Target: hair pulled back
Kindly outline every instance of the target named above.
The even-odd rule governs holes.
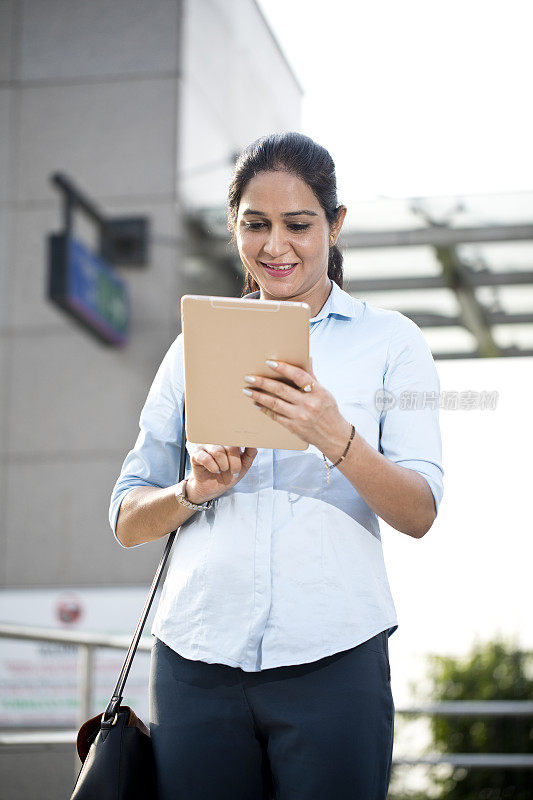
[[[325,213],[326,218],[330,226],[335,222],[341,207],[338,203],[335,167],[332,157],[326,149],[304,134],[289,131],[269,134],[252,142],[238,156],[228,194],[228,209],[227,216],[228,228],[235,240],[238,211],[242,194],[249,180],[261,172],[270,171],[285,171],[295,175],[304,181],[314,193]],[[338,247],[334,245],[329,247],[328,264],[328,276],[343,289],[343,256]],[[255,291],[260,288],[246,267],[242,295]]]

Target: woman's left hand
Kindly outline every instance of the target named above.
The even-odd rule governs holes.
[[[267,362],[269,366],[283,378],[291,380],[298,388],[291,386],[280,380],[257,376],[245,376],[246,388],[252,393],[250,398],[259,409],[303,440],[315,446],[323,452],[330,448],[332,437],[340,430],[344,430],[347,423],[340,413],[334,396],[323,386],[318,381],[312,370],[312,357],[309,372],[294,365],[284,362]]]

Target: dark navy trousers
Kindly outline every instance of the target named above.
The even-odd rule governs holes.
[[[150,672],[150,728],[157,769],[159,800],[321,800],[328,796],[340,800],[385,800],[389,784],[394,734],[394,704],[391,690],[387,632],[382,632],[357,646],[313,662],[248,672],[236,667],[186,659],[156,637],[152,648]]]

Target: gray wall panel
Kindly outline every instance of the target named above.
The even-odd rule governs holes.
[[[5,571],[4,586],[113,585],[150,584],[165,543],[164,538],[135,549],[124,549],[116,542],[108,522],[107,513],[110,494],[118,473],[115,458],[91,458],[85,455],[78,459],[62,460],[34,458],[13,460],[7,469],[8,500],[6,515]]]
[[[14,39],[12,30],[14,25],[14,0],[0,0],[0,81],[9,81],[12,77],[12,58],[14,55],[14,49],[13,45]]]
[[[176,111],[176,78],[166,78],[23,88],[21,92],[18,169],[17,174],[17,197],[19,202],[52,199],[52,191],[47,182],[49,173],[60,170],[71,174],[90,195],[128,197],[132,196],[170,194],[174,191],[174,178]]]
[[[0,203],[4,203],[11,199],[13,170],[12,169],[12,164],[14,156],[14,143],[12,136],[13,117],[15,110],[15,92],[9,88],[0,88]]]
[[[7,267],[10,274],[9,306],[7,320],[11,331],[24,332],[27,336],[32,330],[36,335],[44,330],[68,336],[72,325],[65,315],[45,300],[47,280],[47,233],[60,230],[59,196],[56,201],[27,211],[20,208],[14,217],[14,225],[12,231],[12,259]]]
[[[51,80],[109,76],[113,75],[138,76],[148,73],[176,72],[178,57],[178,0],[73,0],[24,0],[22,4],[21,61],[19,77],[23,80]]]
[[[6,529],[6,507],[8,498],[7,475],[7,456],[6,452],[8,443],[7,412],[7,398],[9,374],[7,341],[6,337],[0,337],[0,587],[5,583],[5,552],[7,540]]]
[[[62,797],[69,797],[74,787],[75,744],[47,744],[43,745],[4,747],[0,752],[0,771],[3,787],[9,787],[9,800],[33,800],[37,796],[36,789],[37,779],[39,788],[38,793],[39,800],[57,800]]]
[[[9,287],[9,283],[12,277],[12,271],[9,267],[12,249],[12,243],[13,239],[11,231],[14,223],[15,215],[13,209],[6,205],[0,205],[0,335],[5,332],[8,318],[9,299],[8,295]]]
[[[126,352],[100,344],[81,331],[70,331],[68,336],[52,334],[14,337],[11,343],[11,363],[7,417],[10,432],[9,451],[13,458],[34,456],[41,458],[49,456],[66,461],[99,453],[120,453],[120,449],[136,437],[138,416],[160,361],[171,343],[166,327],[158,331],[137,329],[135,340]]]
[[[194,207],[223,204],[231,174],[231,164],[225,167],[218,162],[228,161],[231,154],[262,135],[278,130],[299,129],[301,101],[301,92],[295,79],[255,3],[248,0],[232,0],[231,4],[218,0],[186,1],[182,102],[180,166],[187,205]]]

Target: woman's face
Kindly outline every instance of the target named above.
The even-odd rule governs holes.
[[[330,234],[337,236],[346,212],[343,206],[334,228],[330,228],[323,209],[309,186],[296,175],[282,171],[260,172],[247,183],[241,197],[237,218],[236,237],[239,254],[243,263],[260,287],[261,299],[290,300],[309,303],[312,316],[316,316],[330,292],[330,281],[327,275]],[[290,267],[286,270],[275,269],[282,266]]]

